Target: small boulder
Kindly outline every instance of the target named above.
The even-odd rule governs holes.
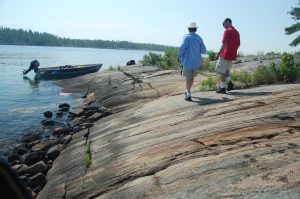
[[[58,156],[60,153],[61,149],[61,145],[56,145],[52,147],[48,150],[47,154],[48,160],[55,160]]]
[[[86,111],[94,110],[95,111],[99,110],[99,107],[97,106],[86,106],[88,107],[84,107],[83,110]]]
[[[31,151],[35,152],[36,151],[46,151],[51,147],[57,144],[58,140],[59,139],[53,139],[49,140],[46,140],[36,144],[32,146]]]
[[[44,113],[44,117],[47,118],[52,118],[53,114],[51,111],[47,111],[45,112]]]
[[[73,127],[78,126],[79,126],[83,123],[86,122],[86,118],[84,117],[77,117],[73,119],[72,122]]]
[[[14,155],[9,155],[7,159],[8,161],[8,163],[10,163],[16,160],[19,161],[20,160],[20,156],[16,154],[12,154]]]
[[[86,128],[90,128],[94,126],[94,124],[92,123],[84,123],[84,125]]]
[[[87,110],[89,111],[85,111],[84,115],[87,117],[89,117],[93,115],[93,114],[97,112],[94,110]]]
[[[73,130],[74,132],[75,133],[76,133],[84,129],[80,126],[76,126],[76,128],[75,126]]]
[[[27,179],[27,176],[25,175],[20,175],[19,178],[23,184],[24,183],[25,183]]]
[[[68,112],[69,110],[69,108],[68,107],[65,107],[61,108],[57,111],[64,112]]]
[[[113,113],[109,110],[108,110],[104,112],[102,116],[105,117],[106,117],[112,114]]]
[[[47,163],[47,170],[50,170],[52,167],[53,161],[52,160],[48,160]]]
[[[54,130],[52,134],[54,136],[66,135],[72,132],[73,130],[73,128],[69,127],[61,127],[54,129]]]
[[[42,161],[41,161],[37,163],[33,165],[32,164],[29,168],[28,166],[27,170],[24,172],[30,175],[31,176],[33,176],[37,174],[37,173],[41,173],[46,174],[47,170],[47,165]]]
[[[43,126],[54,126],[55,124],[55,122],[53,120],[49,119],[44,119],[46,120],[42,120],[41,123]]]
[[[72,138],[72,136],[70,135],[68,135],[64,137],[63,140],[63,144],[65,145],[69,144]]]
[[[44,153],[39,151],[40,152],[33,152],[22,155],[23,163],[29,165],[31,165],[36,163],[43,159],[44,155]]]
[[[102,119],[103,114],[101,113],[95,112],[97,113],[95,113],[88,118],[89,119],[93,121],[96,121],[100,119],[101,117]]]
[[[103,113],[109,110],[105,107],[100,107],[98,110],[98,112]]]
[[[62,117],[63,113],[63,111],[60,111],[60,110],[56,112],[56,116],[58,117]]]
[[[35,145],[40,143],[42,141],[40,140],[36,140],[34,141],[33,141],[27,144],[27,148],[31,148]]]
[[[25,172],[28,168],[29,167],[25,164],[21,164],[21,168],[20,166],[16,171],[17,174],[20,175],[26,174],[25,173]]]
[[[83,115],[84,114],[84,110],[79,108],[75,109],[71,109],[69,110],[69,114],[74,117],[79,117]]]
[[[11,166],[13,166],[21,163],[20,162],[19,160],[15,160],[11,162],[8,164]]]
[[[34,189],[38,187],[39,186],[44,187],[46,183],[46,176],[44,174],[40,173],[37,174],[33,176],[28,178],[27,185],[32,189]]]
[[[26,153],[27,151],[24,143],[20,143],[18,144],[17,144],[13,147],[12,152],[13,154],[22,155]]]
[[[10,167],[14,172],[16,172],[23,166],[21,164],[17,164]]]
[[[70,106],[68,103],[61,103],[63,104],[59,104],[58,108],[68,108],[69,110]]]
[[[21,141],[21,142],[30,143],[28,142],[33,142],[33,141],[41,139],[42,137],[40,133],[36,133],[28,132],[30,133],[26,133],[22,136]]]

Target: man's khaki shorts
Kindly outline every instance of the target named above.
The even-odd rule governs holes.
[[[198,69],[190,70],[186,70],[184,67],[183,70],[183,76],[187,77],[185,78],[190,78],[195,77],[198,73]]]
[[[225,71],[230,71],[232,66],[232,60],[224,60],[224,58],[223,57],[219,57],[219,58],[216,64],[216,72],[220,74],[224,74],[227,72]]]

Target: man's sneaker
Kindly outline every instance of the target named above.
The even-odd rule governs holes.
[[[233,90],[234,86],[233,82],[231,80],[228,82],[228,86],[227,90],[229,91]]]
[[[186,97],[185,100],[188,101],[192,101],[191,97]]]
[[[224,88],[220,88],[219,86],[219,89],[215,92],[222,94],[226,94],[226,89]]]

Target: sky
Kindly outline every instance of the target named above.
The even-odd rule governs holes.
[[[233,25],[240,33],[241,41],[241,46],[239,50],[244,55],[271,52],[292,52],[299,51],[300,47],[290,47],[289,44],[299,33],[291,35],[285,35],[284,29],[297,22],[287,13],[294,7],[298,7],[299,0],[229,0],[225,1],[219,0],[103,0],[0,0],[0,26],[17,29],[21,28],[34,31],[50,33],[61,37],[65,37],[75,39],[96,39],[107,40],[128,41],[140,43],[151,43],[174,46],[180,46],[183,37],[187,32],[187,25],[191,22],[196,22],[199,27],[197,32],[203,39],[208,50],[218,51],[221,46],[221,42],[224,30],[221,22],[228,17],[232,19]]]

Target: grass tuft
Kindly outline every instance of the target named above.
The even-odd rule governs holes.
[[[206,80],[201,81],[200,87],[200,91],[204,91],[215,90],[217,89],[216,83],[217,85],[217,80],[213,77],[210,75],[209,75]]]
[[[86,145],[86,153],[85,160],[85,164],[87,168],[91,165],[92,161],[91,152],[90,148],[91,146],[91,142],[88,142]]]

